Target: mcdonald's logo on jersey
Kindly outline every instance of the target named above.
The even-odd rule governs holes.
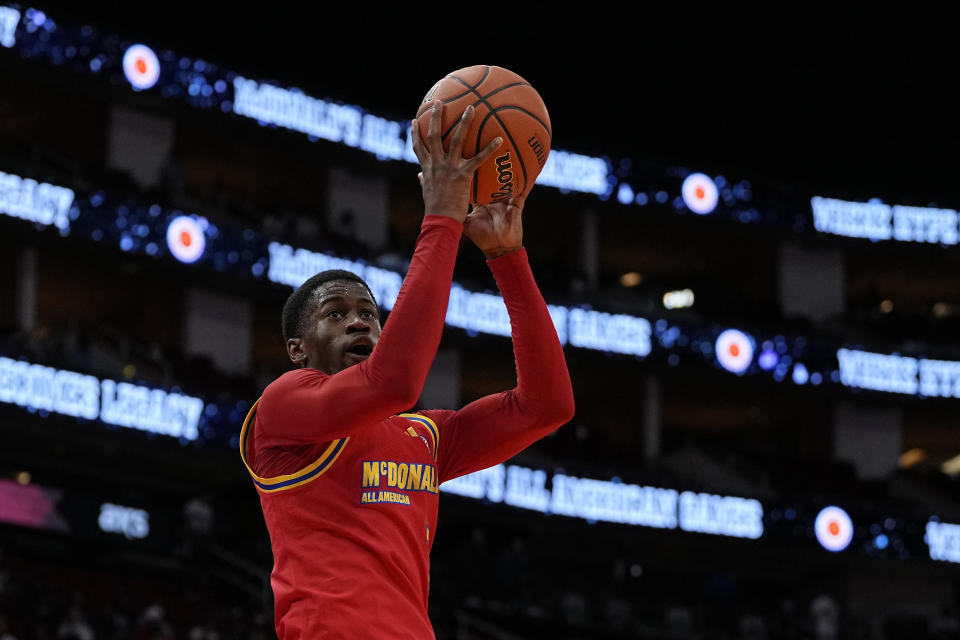
[[[436,470],[434,466],[429,464],[386,461],[362,461],[361,504],[388,502],[398,504],[410,504],[409,496],[401,491],[420,491],[438,494],[438,488]]]

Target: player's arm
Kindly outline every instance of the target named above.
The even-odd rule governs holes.
[[[478,399],[458,411],[437,412],[434,416],[440,430],[439,454],[440,476],[443,481],[503,462],[570,420],[574,413],[574,397],[562,347],[547,306],[534,279],[522,241],[521,215],[524,202],[521,197],[476,209],[465,222],[465,232],[484,253],[496,280],[510,317],[518,385],[513,389]]]
[[[452,136],[449,151],[444,152],[441,139],[441,102],[437,100],[430,120],[427,137],[429,149],[422,142],[417,121],[413,121],[413,146],[421,164],[420,178],[424,201],[425,215],[411,263],[390,316],[371,355],[367,360],[331,375],[310,368],[289,372],[267,387],[258,406],[258,420],[274,442],[318,442],[348,436],[360,428],[406,410],[415,403],[420,394],[441,337],[458,246],[469,204],[469,188],[474,170],[492,154],[502,141],[498,138],[473,158],[462,158],[463,143],[474,109],[468,109]]]

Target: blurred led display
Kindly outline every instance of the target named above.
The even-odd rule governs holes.
[[[810,380],[810,375],[805,365],[799,362],[794,365],[792,376],[792,379],[795,384],[802,385],[806,384]]]
[[[107,379],[100,380],[93,376],[8,358],[0,356],[0,402],[17,405],[31,411],[44,411],[89,420],[99,419],[106,424],[137,429],[157,434],[192,440],[198,438],[198,424],[205,404],[201,399],[139,385]]]
[[[20,20],[20,12],[10,7],[0,6],[0,46],[8,48],[13,47],[16,42],[15,35],[17,26]]]
[[[30,527],[59,531],[70,531],[70,526],[58,508],[62,498],[62,492],[41,487],[34,484],[22,485],[11,480],[0,478],[0,522]]]
[[[930,559],[955,563],[960,563],[960,524],[942,523],[932,518],[927,524],[924,539],[928,547]]]
[[[754,499],[689,492],[680,493],[676,490],[578,477],[558,472],[551,475],[546,471],[519,466],[502,464],[443,483],[440,488],[442,492],[495,502],[543,513],[579,518],[592,522],[600,521],[669,529],[679,528],[691,532],[754,539],[760,538],[764,532],[762,504]]]
[[[684,179],[681,189],[682,196],[684,204],[693,212],[702,215],[710,214],[716,208],[719,196],[716,185],[710,177],[702,173],[692,173]]]
[[[362,149],[384,160],[402,160],[417,163],[410,136],[411,124],[387,120],[365,112],[361,108],[312,97],[297,89],[288,89],[242,77],[237,75],[233,80],[234,92],[232,111],[237,115],[253,119],[262,124],[282,127],[308,136]],[[599,194],[608,192],[609,165],[605,160],[566,152],[553,150],[536,182],[565,190]]]
[[[852,521],[847,513],[842,508],[835,506],[828,506],[821,510],[816,518],[814,529],[817,540],[827,551],[838,552],[847,548],[852,540],[854,528]]]
[[[273,242],[250,229],[219,228],[202,217],[165,210],[158,205],[130,205],[101,191],[78,196],[70,189],[0,172],[0,214],[60,228],[62,235],[77,235],[97,242],[107,241],[125,251],[160,258],[168,254],[187,264],[202,263],[207,267],[243,278],[265,279],[294,287],[321,270],[336,268],[351,270],[367,281],[384,310],[391,310],[402,285],[402,274],[357,260]],[[828,382],[875,391],[933,397],[960,398],[960,362],[879,354],[844,348],[836,349],[836,360],[806,356],[809,339],[803,336],[767,335],[757,361],[757,372],[769,373],[775,381],[790,379],[799,384]],[[581,306],[547,305],[562,345],[646,358],[653,353],[655,339],[669,364],[678,364],[689,348],[697,358],[707,358],[732,373],[746,373],[754,356],[755,340],[747,333],[733,329],[714,340],[708,337],[713,331],[702,323],[680,324],[623,314],[613,314]],[[446,324],[466,330],[469,334],[510,335],[509,319],[501,297],[493,293],[471,292],[454,282],[451,287]],[[690,295],[683,289],[665,300],[670,305],[689,302]],[[829,352],[837,347],[824,343],[817,350]],[[801,367],[792,367],[792,358],[803,359]]]
[[[931,207],[889,205],[877,200],[866,202],[854,202],[822,197],[812,197],[811,202],[815,228],[820,232],[873,240],[886,240],[893,239],[899,241],[954,245],[960,241],[959,215],[956,210]]]
[[[758,365],[765,371],[771,371],[775,369],[779,361],[779,357],[776,351],[771,348],[765,348],[759,355],[757,359]]]
[[[651,332],[650,322],[643,318],[622,314],[612,314],[577,307],[569,309],[567,331],[569,343],[574,346],[609,352],[626,354],[642,357],[649,355],[652,347],[650,338]]]
[[[223,273],[293,284],[321,254],[283,245],[266,250],[270,240],[249,229],[202,227],[203,234],[171,233],[165,221],[171,213],[152,203],[129,204],[98,191],[75,199],[72,191],[14,176],[0,186],[0,213],[58,227],[63,235],[67,232],[159,259],[172,255]],[[163,97],[181,100],[192,107],[241,116],[268,127],[282,127],[305,133],[311,140],[326,139],[370,152],[380,159],[416,162],[410,143],[409,123],[380,118],[362,108],[307,96],[303,91],[245,78],[215,64],[168,50],[156,51],[163,68],[155,88]],[[708,360],[736,373],[751,371],[740,344],[717,352],[712,328],[702,323],[672,326],[654,335],[651,325],[659,320],[574,306],[549,306],[550,313],[563,343],[588,349],[644,357],[652,354],[665,364],[676,365],[689,359]],[[79,26],[58,25],[41,10],[27,9],[12,44],[23,58],[63,66],[96,82],[127,83],[123,74],[117,73],[127,49],[122,38]],[[629,158],[618,161],[554,150],[537,181],[561,190],[593,193],[605,200],[634,192],[633,203],[680,210],[686,205],[674,184],[687,170],[667,167],[657,184],[639,185],[631,179]],[[929,207],[906,207],[818,198],[811,201],[817,228],[830,232],[871,229],[862,236],[954,243],[954,210]],[[802,359],[810,385],[840,383],[855,387],[862,376],[829,356],[808,357],[807,336],[778,337],[775,353],[764,355],[754,373],[767,373],[777,382],[793,379],[790,359]],[[700,209],[716,195],[732,218],[742,222],[775,221],[776,213],[751,208],[752,187],[747,180],[734,181],[720,175],[690,174],[693,207]],[[509,335],[501,300],[497,295],[452,288],[448,323],[474,333]],[[960,397],[960,363],[919,359],[919,396]],[[402,277],[397,273],[364,265],[364,278],[383,290],[384,307],[389,310]],[[817,353],[834,353],[837,344],[817,344]],[[788,220],[791,230],[802,231],[803,225],[793,215]],[[885,392],[904,392],[866,384],[862,388]],[[152,65],[142,57],[138,69],[147,73]],[[15,14],[4,14],[7,35]],[[333,261],[359,262],[327,255]],[[890,232],[879,231],[886,224]]]
[[[48,226],[55,226],[63,232],[68,232],[70,226],[69,213],[75,197],[74,190],[46,183],[39,183],[35,180],[0,171],[0,214],[25,220]]]
[[[715,345],[715,353],[717,360],[722,367],[730,372],[740,374],[746,371],[753,360],[754,344],[753,338],[747,334],[736,329],[727,329],[718,336]]]
[[[847,386],[886,392],[937,397],[960,398],[960,362],[907,357],[891,354],[883,354],[842,348],[837,351],[841,383]]]
[[[167,245],[172,255],[181,262],[187,264],[194,263],[202,257],[206,246],[204,231],[200,223],[196,220],[188,216],[179,216],[171,220],[167,229],[166,237]]]
[[[764,532],[763,519],[763,507],[758,500],[731,496],[724,496],[686,491],[680,495],[679,514],[680,528],[686,531],[752,539],[760,538]]]
[[[695,297],[694,292],[690,289],[681,289],[683,290],[670,291],[664,294],[662,300],[663,304],[666,309],[675,309],[692,307],[695,301]]]
[[[122,62],[124,74],[129,83],[137,90],[146,90],[152,88],[157,82],[160,76],[160,62],[152,49],[142,44],[134,44],[125,51]]]
[[[120,534],[129,539],[144,539],[150,534],[149,515],[145,510],[108,503],[102,503],[98,519],[98,525],[103,532]]]

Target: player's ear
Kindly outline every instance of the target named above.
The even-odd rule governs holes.
[[[295,365],[299,367],[303,367],[306,359],[306,353],[303,348],[303,342],[302,338],[291,338],[287,340],[286,345],[288,356]]]

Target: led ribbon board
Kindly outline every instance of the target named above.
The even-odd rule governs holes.
[[[680,493],[675,490],[577,477],[561,473],[549,474],[545,471],[514,465],[498,465],[441,484],[440,490],[444,492],[540,512],[584,519],[591,522],[601,521],[666,529],[679,529],[690,532],[753,539],[760,538],[764,532],[762,504],[754,499],[689,492]]]
[[[908,357],[891,354],[882,354],[843,348],[837,351],[841,383],[845,386],[884,392],[933,397],[960,398],[960,362]]]
[[[648,319],[621,314],[612,314],[584,308],[547,305],[561,342],[577,347],[644,357],[651,353],[651,325]],[[314,274],[327,269],[346,269],[363,277],[369,284],[378,301],[387,310],[392,309],[402,283],[400,274],[363,263],[274,242],[269,244],[270,264],[267,276],[271,281],[296,287]],[[503,336],[511,336],[510,323],[505,304],[499,295],[468,291],[456,283],[452,283],[446,318],[448,325],[472,332]]]
[[[30,9],[23,15],[22,38],[16,38],[21,13],[10,7],[0,7],[0,46],[18,48],[25,57],[71,68],[80,74],[107,75],[114,80],[117,70],[135,91],[155,91],[167,98],[179,98],[194,107],[219,111],[254,120],[264,126],[280,127],[306,135],[311,140],[323,139],[366,151],[381,160],[417,161],[412,149],[410,122],[383,118],[358,107],[310,96],[298,88],[288,88],[248,78],[200,59],[193,59],[169,50],[153,50],[143,43],[131,44],[114,35],[101,35],[89,27],[56,24],[40,10]],[[606,157],[595,157],[554,148],[535,182],[566,192],[590,193],[607,200],[622,180]],[[656,200],[660,204],[680,198],[678,193],[661,200],[658,190]],[[647,194],[637,194],[636,204],[646,204]],[[738,184],[733,192],[744,194],[749,190]]]
[[[400,273],[355,260],[269,241],[252,230],[216,226],[200,215],[165,210],[158,205],[133,204],[116,200],[100,191],[76,198],[72,190],[0,172],[0,214],[60,228],[61,235],[74,234],[96,242],[109,242],[125,252],[140,252],[156,259],[168,255],[184,263],[204,266],[242,278],[264,279],[296,288],[313,274],[328,269],[347,269],[364,278],[385,310],[392,309],[404,278]],[[803,336],[770,335],[758,339],[743,331],[662,318],[655,320],[624,314],[607,313],[582,306],[547,305],[562,345],[643,358],[660,354],[673,367],[685,356],[708,361],[737,375],[767,373],[777,382],[789,380],[798,385],[818,385],[826,381],[851,387],[932,397],[960,398],[960,362],[879,354],[841,348],[835,358],[819,356],[812,360],[804,357],[809,341]],[[453,282],[445,322],[470,334],[510,336],[509,318],[501,296],[489,293],[472,292]],[[836,343],[817,345],[817,351],[828,353],[837,349]]]
[[[811,203],[815,229],[821,232],[857,238],[863,238],[876,241],[889,240],[947,245],[956,245],[960,239],[960,226],[958,212],[952,209],[895,205],[889,205],[877,200],[866,202],[855,202],[813,196]]]
[[[74,192],[70,189],[37,181],[12,174],[0,172],[0,214],[48,226],[53,226],[65,233],[69,231],[70,223],[70,210],[74,200]]]
[[[19,406],[29,410],[55,413],[91,421],[100,419],[105,424],[136,429],[157,434],[192,440],[198,438],[198,424],[205,404],[201,399],[135,384],[106,379],[100,380],[93,376],[0,357],[0,402]]]
[[[934,560],[956,563],[960,563],[960,524],[941,523],[938,519],[932,519],[927,523],[924,538],[929,550],[929,557]]]
[[[287,89],[238,76],[233,79],[234,90],[233,113],[253,119],[262,124],[274,125],[302,133],[310,137],[340,143],[369,152],[382,160],[402,160],[413,163],[419,162],[412,148],[411,123],[392,121],[364,112],[361,108],[311,97],[296,89]],[[606,160],[557,150],[553,150],[536,182],[563,190],[599,194],[605,194],[609,189],[608,179],[609,169]]]

